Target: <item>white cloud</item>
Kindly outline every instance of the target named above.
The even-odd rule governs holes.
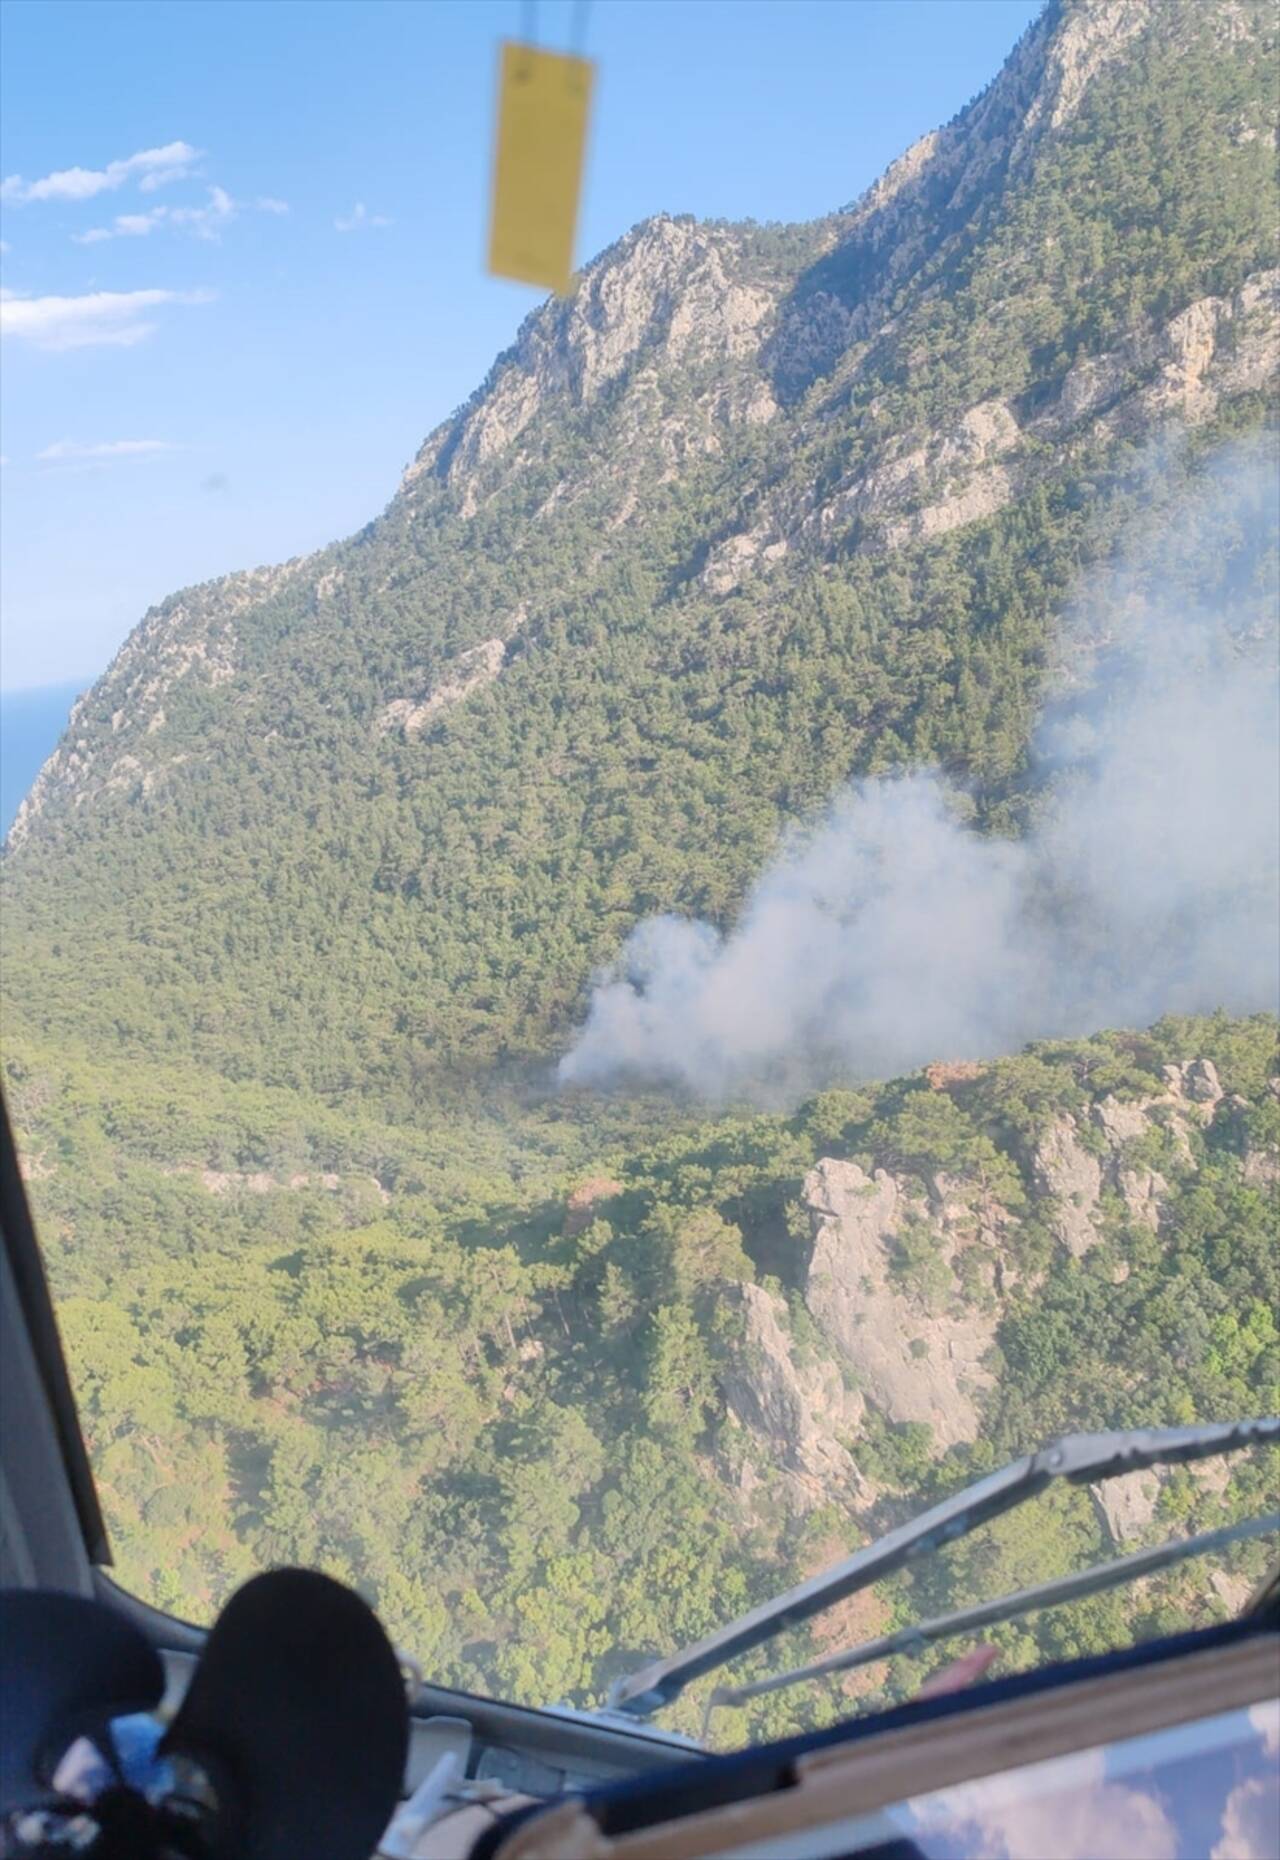
[[[1280,1701],[1269,1699],[1249,1708],[1248,1715],[1252,1727],[1258,1734],[1262,1742],[1263,1754],[1271,1759],[1280,1754]]]
[[[122,237],[145,237],[157,228],[164,226],[174,227],[206,240],[216,240],[222,227],[235,217],[238,205],[222,187],[213,186],[208,189],[209,203],[202,207],[160,205],[144,212],[117,215],[110,226],[92,228],[83,233],[72,235],[74,242],[88,245]]]
[[[73,242],[80,244],[90,245],[121,237],[139,237],[147,235],[158,222],[165,209],[157,209],[150,212],[116,216],[111,225],[91,228],[82,233],[72,235]]]
[[[201,236],[209,236],[217,226],[235,216],[237,205],[223,187],[215,185],[208,189],[209,198],[208,205],[202,208],[184,207],[171,209],[169,215],[171,223],[192,228]]]
[[[177,291],[160,289],[125,292],[96,292],[78,296],[24,297],[8,291],[0,292],[0,334],[26,341],[41,349],[58,351],[89,346],[131,346],[151,334],[156,325],[147,319],[146,313],[167,305],[210,302],[211,294],[204,291]]]
[[[388,217],[378,214],[369,214],[364,202],[357,202],[350,214],[337,216],[334,221],[334,227],[340,233],[349,233],[366,228],[380,228],[388,226],[392,223]]]
[[[1280,1848],[1280,1799],[1273,1773],[1246,1779],[1233,1787],[1224,1807],[1220,1836],[1211,1851],[1211,1860],[1269,1860]]]
[[[173,166],[153,169],[143,173],[139,182],[139,190],[144,193],[150,193],[187,177],[190,172],[189,164],[182,163]]]
[[[258,211],[278,216],[287,214],[290,210],[288,202],[271,196],[260,196],[255,199],[254,205]]]
[[[0,255],[6,255],[10,250],[8,242],[0,239]]]
[[[50,200],[73,201],[85,200],[107,191],[114,191],[135,177],[145,192],[185,177],[201,153],[184,141],[176,141],[161,147],[139,151],[126,158],[111,162],[102,171],[76,167],[55,172],[29,183],[19,175],[9,176],[0,187],[0,198],[17,204]]]
[[[1124,1854],[1128,1860],[1175,1860],[1179,1850],[1177,1831],[1158,1796],[1140,1788],[1105,1779],[1102,1751],[1048,1761],[1017,1772],[966,1783],[924,1798],[911,1806],[917,1819],[909,1833],[945,1831],[946,1843],[978,1860],[1096,1860],[1100,1854]]]
[[[99,461],[118,458],[152,455],[181,449],[169,442],[156,439],[127,439],[102,442],[84,442],[72,440],[62,440],[45,447],[36,457],[43,462],[74,462]]]
[[[1250,1707],[1247,1714],[1252,1729],[1259,1735],[1260,1749],[1248,1756],[1243,1750],[1237,1757],[1238,1767],[1258,1756],[1262,1758],[1262,1774],[1242,1777],[1228,1795],[1224,1808],[1219,1838],[1211,1850],[1211,1860],[1267,1860],[1280,1850],[1280,1787],[1277,1783],[1275,1759],[1280,1752],[1280,1704],[1273,1700]]]

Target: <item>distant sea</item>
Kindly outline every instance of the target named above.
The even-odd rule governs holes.
[[[21,803],[65,728],[72,703],[91,681],[78,681],[0,694],[0,837],[6,834]]]

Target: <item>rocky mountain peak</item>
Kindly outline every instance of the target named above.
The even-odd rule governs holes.
[[[811,226],[796,243],[813,263],[799,277],[785,264],[766,276],[743,262],[752,242],[740,229],[661,214],[643,222],[586,267],[573,294],[533,313],[472,402],[430,436],[404,476],[405,490],[430,473],[455,492],[468,515],[477,507],[476,474],[510,450],[541,413],[589,406],[622,377],[646,362],[654,373],[672,365],[750,362],[759,376],[758,390],[731,408],[731,417],[769,418],[779,393],[792,397],[829,370],[837,358],[883,323],[889,293],[902,285],[983,194],[1028,167],[1045,135],[1061,131],[1078,109],[1090,85],[1140,34],[1155,28],[1154,0],[1055,0],[1026,33],[993,83],[949,124],[924,135],[850,206]],[[1161,29],[1182,31],[1200,8],[1168,0]],[[1224,29],[1247,30],[1248,12],[1234,0],[1220,0]]]
[[[571,297],[550,302],[526,321],[513,348],[500,358],[480,394],[428,439],[402,481],[405,490],[430,471],[458,494],[465,508],[474,508],[473,480],[481,469],[507,452],[541,412],[588,408],[620,377],[647,361],[651,373],[671,364],[711,364],[742,359],[759,349],[758,331],[774,305],[770,291],[742,280],[733,230],[660,214],[640,224],[587,267]]]

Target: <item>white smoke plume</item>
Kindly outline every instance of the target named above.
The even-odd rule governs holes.
[[[1128,534],[1121,550],[1078,596],[1060,632],[1060,675],[1036,743],[1040,772],[1050,779],[1032,830],[1019,841],[984,837],[962,823],[956,799],[934,773],[865,781],[842,793],[819,828],[792,840],[757,883],[731,932],[666,915],[638,925],[615,971],[596,983],[585,1026],[558,1069],[562,1083],[666,1082],[708,1096],[793,1097],[825,1081],[895,1075],[934,1060],[996,1055],[1033,1039],[1149,1022],[1165,1012],[1274,1009],[1280,984],[1280,700],[1276,647],[1278,475],[1274,448],[1258,441],[1231,446]],[[1164,480],[1168,456],[1151,469],[1153,492]]]

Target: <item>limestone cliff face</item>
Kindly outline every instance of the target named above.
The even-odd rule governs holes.
[[[770,1459],[792,1504],[799,1510],[807,1510],[838,1495],[853,1503],[867,1492],[847,1443],[855,1438],[866,1407],[860,1394],[849,1386],[836,1359],[799,1360],[790,1331],[785,1300],[761,1286],[748,1283],[741,1287],[742,1336],[737,1365],[725,1379],[724,1395],[729,1418],[771,1447]],[[744,1467],[743,1490],[750,1491],[753,1474]]]
[[[654,391],[665,369],[699,367],[713,372],[757,354],[762,330],[775,306],[772,290],[741,279],[743,238],[731,227],[701,227],[694,222],[660,216],[637,227],[585,272],[576,293],[529,318],[512,350],[498,362],[481,393],[448,424],[430,437],[405,475],[404,488],[411,496],[427,473],[447,486],[468,515],[527,457],[518,444],[542,414],[559,419],[566,405],[587,410],[618,383],[616,422],[634,440],[654,425]],[[703,402],[661,422],[668,436],[702,425],[705,444],[719,421],[768,419],[772,409],[762,393],[717,394],[713,385]]]
[[[493,638],[459,654],[446,675],[433,682],[427,678],[413,696],[393,698],[378,716],[379,727],[385,730],[400,729],[407,738],[418,734],[432,719],[499,675],[504,662],[506,649],[503,638]]]
[[[828,1156],[808,1172],[800,1195],[810,1232],[797,1263],[797,1294],[812,1325],[802,1350],[796,1345],[785,1299],[757,1285],[743,1287],[744,1335],[737,1366],[724,1385],[728,1413],[762,1446],[765,1463],[782,1470],[785,1495],[800,1510],[836,1498],[857,1509],[877,1497],[858,1462],[869,1408],[889,1423],[924,1423],[936,1450],[980,1437],[984,1400],[996,1387],[998,1327],[1016,1287],[1026,1284],[1016,1261],[1021,1211],[1004,1205],[978,1184],[938,1173],[927,1184],[889,1169]],[[1208,1142],[1224,1136],[1247,1105],[1224,1091],[1212,1060],[1194,1058],[1164,1068],[1166,1090],[1144,1099],[1104,1095],[1079,1112],[1053,1117],[1022,1160],[1037,1212],[1046,1211],[1056,1246],[1078,1260],[1125,1221],[1160,1233],[1173,1176],[1185,1187],[1195,1179]],[[1143,1475],[1098,1488],[1097,1501],[1110,1538],[1120,1545],[1150,1525],[1159,1484]],[[1271,1189],[1280,1177],[1280,1154],[1259,1146],[1240,1155],[1242,1179]],[[979,1068],[954,1068],[962,1087]]]
[[[1155,52],[1209,43],[1257,73],[1248,107],[1215,125],[1212,159],[1226,167],[1275,144],[1266,10],[1242,0],[1052,0],[985,91],[948,124],[925,135],[852,205],[803,227],[706,224],[661,214],[639,225],[585,268],[572,296],[536,309],[471,400],[427,438],[383,518],[346,545],[185,591],[149,612],[78,712],[10,833],[15,849],[44,821],[102,798],[181,794],[199,779],[200,734],[251,705],[264,680],[297,676],[289,657],[303,633],[328,640],[357,614],[365,635],[384,606],[449,612],[418,640],[404,627],[360,715],[370,764],[491,684],[555,616],[568,576],[581,599],[643,552],[656,514],[696,505],[697,520],[679,527],[668,600],[686,604],[694,633],[705,627],[697,608],[768,576],[781,603],[796,576],[825,572],[852,552],[899,552],[987,519],[1072,461],[1174,424],[1194,427],[1273,378],[1280,321],[1277,274],[1260,265],[1226,291],[1177,287],[1132,304],[1118,333],[1114,316],[1082,321],[1069,366],[1040,381],[1033,353],[1013,341],[982,392],[957,405],[943,387],[908,407],[899,390],[927,362],[940,383],[970,373],[965,331],[932,313],[972,273],[1075,133],[1096,87],[1142,71]],[[1027,277],[994,287],[986,314],[993,346],[1028,308]],[[488,559],[495,533],[522,570],[519,598],[489,598]],[[1094,282],[1084,256],[1070,284],[1086,297]],[[1037,313],[1052,327],[1055,292],[1041,287]]]
[[[277,567],[246,571],[183,591],[150,610],[118,653],[101,681],[74,704],[64,736],[19,809],[5,844],[18,847],[47,807],[64,801],[78,809],[99,794],[137,786],[146,793],[156,778],[158,761],[152,741],[167,725],[166,700],[188,682],[210,691],[236,681],[238,668],[238,620],[304,568],[301,561],[292,561]]]
[[[702,572],[703,584],[716,595],[731,592],[749,572],[760,572],[794,549],[838,549],[856,532],[861,549],[891,552],[989,517],[1060,468],[1064,457],[1112,439],[1140,440],[1172,422],[1185,429],[1205,423],[1230,398],[1267,389],[1280,358],[1280,271],[1266,270],[1253,275],[1229,298],[1199,298],[1166,323],[1139,332],[1118,348],[1081,361],[1067,374],[1054,398],[1023,423],[1005,399],[985,400],[922,437],[894,438],[819,498],[794,482],[763,500],[751,528],[717,542]]]
[[[942,1268],[949,1277],[957,1252],[954,1235],[909,1196],[896,1176],[881,1168],[868,1177],[856,1163],[826,1159],[807,1176],[802,1193],[812,1223],[813,1241],[804,1287],[804,1300],[819,1329],[853,1372],[857,1385],[889,1420],[927,1423],[939,1447],[976,1436],[979,1396],[992,1382],[984,1362],[994,1338],[995,1315],[964,1308],[958,1300],[935,1312],[894,1277],[895,1243],[910,1219],[927,1224]]]
[[[1133,1157],[1133,1146],[1154,1135],[1166,1137],[1174,1156],[1187,1167],[1195,1166],[1188,1131],[1210,1127],[1219,1108],[1230,1114],[1213,1062],[1201,1059],[1166,1068],[1168,1089],[1157,1097],[1123,1103],[1109,1097],[1093,1107],[1089,1122],[1083,1129],[1068,1116],[1055,1120],[1036,1147],[1033,1164],[1035,1186],[1048,1200],[1053,1228],[1060,1242],[1076,1257],[1085,1253],[1100,1239],[1103,1191],[1108,1187],[1117,1191],[1129,1216],[1155,1230],[1159,1229],[1162,1201],[1169,1185],[1158,1169]],[[1251,1165],[1256,1169],[1266,1163],[1261,1154]]]

